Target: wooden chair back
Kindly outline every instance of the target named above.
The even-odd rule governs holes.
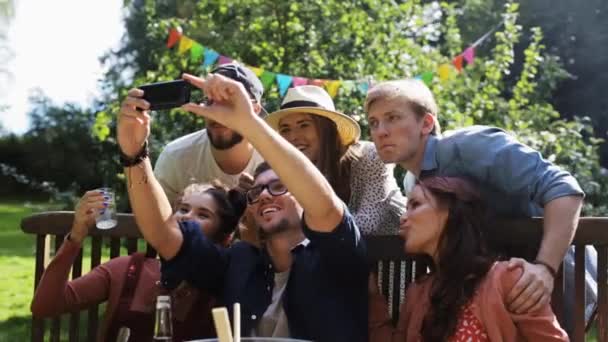
[[[608,218],[597,218],[587,217],[581,219],[573,244],[575,248],[575,293],[565,293],[563,282],[563,269],[559,270],[553,295],[552,304],[559,320],[563,323],[565,315],[570,314],[574,320],[574,330],[571,337],[572,341],[585,341],[586,328],[584,318],[585,290],[585,246],[594,246],[597,251],[598,277],[598,308],[596,314],[598,342],[608,342]],[[398,236],[366,236],[370,261],[378,265],[379,280],[382,292],[388,299],[390,313],[394,321],[398,319],[399,309],[407,285],[420,275],[429,271],[423,259],[406,256],[403,252],[403,242]],[[51,251],[56,252],[60,247],[72,224],[73,212],[46,212],[32,215],[22,220],[21,227],[25,233],[36,235],[35,287],[37,286],[50,257]],[[493,243],[509,255],[527,257],[533,257],[542,236],[542,219],[523,219],[496,222],[489,235],[492,239]],[[100,264],[103,248],[109,248],[110,258],[120,256],[121,245],[125,245],[128,254],[136,252],[141,235],[131,214],[118,214],[118,227],[108,230],[93,229],[85,244],[90,244],[91,256],[91,269]],[[97,306],[87,310],[86,336],[79,336],[80,316],[78,312],[70,313],[67,330],[70,341],[94,341],[99,327],[99,311]],[[46,332],[50,334],[50,341],[60,341],[62,325],[60,317],[49,319],[32,318],[32,341],[43,341]],[[566,313],[563,309],[563,297],[575,296],[575,307],[573,313]],[[73,266],[72,278],[78,278],[82,273],[82,250]],[[146,252],[150,255],[156,254],[151,247],[147,245]],[[102,243],[105,238],[109,243]]]

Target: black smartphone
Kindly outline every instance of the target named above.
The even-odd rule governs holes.
[[[179,107],[184,104],[190,102],[191,90],[191,85],[187,82],[183,80],[176,80],[172,81],[160,82],[140,86],[139,89],[144,91],[143,99],[149,102],[151,110],[161,110]]]

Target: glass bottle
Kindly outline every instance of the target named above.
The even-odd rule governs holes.
[[[172,326],[171,303],[170,296],[162,295],[157,297],[156,309],[155,322],[154,337],[154,341],[172,341]]]

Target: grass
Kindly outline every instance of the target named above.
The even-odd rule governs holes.
[[[35,236],[23,233],[20,228],[21,219],[33,213],[53,209],[41,202],[33,203],[11,199],[0,199],[0,285],[0,325],[0,342],[17,341],[30,341],[31,314],[29,308],[34,291],[33,289],[35,265]],[[83,274],[90,270],[90,245],[86,244],[83,255]],[[67,340],[66,329],[68,323],[62,323],[62,341]],[[101,263],[110,258],[108,249],[104,247]],[[82,313],[80,320],[86,322],[86,313]],[[126,254],[126,249],[121,249],[121,255]],[[139,250],[143,249],[144,245],[140,243]],[[99,312],[103,314],[103,307],[100,307]],[[81,331],[81,340],[85,336]],[[81,323],[81,328],[85,325]]]

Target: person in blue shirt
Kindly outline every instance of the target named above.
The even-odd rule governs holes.
[[[144,237],[162,256],[162,282],[170,289],[184,281],[215,294],[230,310],[233,303],[240,302],[243,335],[301,338],[318,341],[368,341],[367,267],[365,246],[352,216],[321,173],[310,160],[282,137],[255,114],[243,85],[220,75],[212,74],[203,79],[185,74],[184,79],[204,91],[210,101],[205,104],[185,104],[183,109],[217,122],[243,135],[267,161],[256,169],[253,187],[247,191],[248,208],[259,228],[262,249],[245,242],[237,242],[227,249],[218,248],[201,233],[195,222],[178,222],[171,218],[171,207],[152,171],[145,149],[150,129],[147,101],[134,97],[132,105],[144,111],[123,111],[118,119],[117,136],[127,177],[130,202],[138,225]]]
[[[397,163],[409,172],[405,179],[421,179],[431,175],[467,177],[481,186],[483,200],[496,214],[506,217],[521,217],[544,216],[543,238],[535,260],[529,262],[522,259],[511,259],[510,267],[523,267],[523,274],[508,296],[510,310],[516,313],[534,312],[550,301],[555,276],[574,236],[582,206],[584,194],[578,183],[572,175],[543,158],[539,152],[521,143],[501,129],[484,126],[474,126],[455,130],[442,138],[437,118],[438,107],[431,91],[422,81],[410,79],[380,83],[369,91],[365,103],[371,136],[383,161],[389,163]],[[587,282],[589,293],[593,297],[593,274],[596,268],[592,263],[586,263],[592,275]],[[587,307],[587,314],[592,313],[593,304]],[[591,248],[590,253],[596,252]]]

